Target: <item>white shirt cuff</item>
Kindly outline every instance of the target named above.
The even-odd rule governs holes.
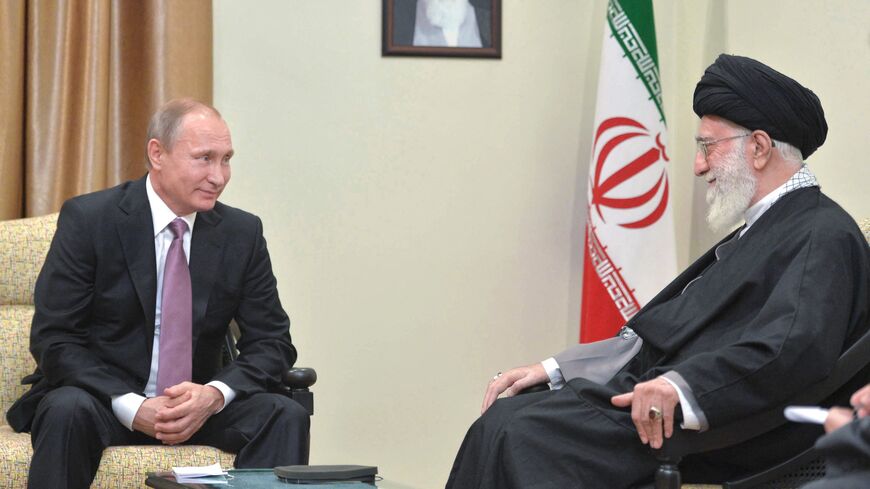
[[[133,393],[130,393],[119,396],[113,396],[111,403],[113,412],[119,422],[129,430],[133,432],[133,422],[139,409],[146,398],[140,395]]]
[[[681,424],[681,428],[691,430],[701,430],[701,425],[699,419],[693,410],[690,403],[678,385],[670,379],[665,376],[660,377],[665,380],[675,388],[678,394],[683,415],[683,420]]]
[[[550,388],[553,390],[561,389],[566,384],[557,361],[552,357],[551,357],[541,362],[550,380]]]
[[[229,403],[233,401],[236,396],[236,392],[231,388],[224,383],[220,381],[212,381],[206,384],[206,385],[215,387],[217,389],[222,393],[224,399],[224,403],[219,410],[214,413],[216,414],[222,411]]]

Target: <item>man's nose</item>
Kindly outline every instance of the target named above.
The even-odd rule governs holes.
[[[221,164],[214,164],[209,166],[209,173],[207,178],[210,183],[220,186],[225,184],[226,179],[224,174],[223,169]]]
[[[694,174],[699,177],[709,171],[709,166],[703,153],[699,150],[697,150],[695,155],[694,166],[693,165]]]

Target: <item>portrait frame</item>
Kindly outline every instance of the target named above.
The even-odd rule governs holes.
[[[415,56],[480,58],[501,59],[502,54],[501,45],[501,0],[468,0],[474,12],[480,40],[484,47],[479,47],[414,45],[415,22],[417,21],[417,3],[424,0],[382,0],[382,56]]]

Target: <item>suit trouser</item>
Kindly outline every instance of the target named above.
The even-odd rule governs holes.
[[[32,424],[31,437],[34,451],[27,484],[32,488],[88,488],[98,469],[103,450],[109,446],[151,444],[161,444],[157,440],[142,433],[129,430],[118,421],[111,409],[80,388],[67,386],[53,390],[40,401]],[[244,398],[238,398],[207,420],[200,430],[184,444],[208,445],[236,454],[235,468],[268,468],[276,466],[301,464],[307,457],[310,418],[304,408],[293,400],[279,394],[260,393]]]

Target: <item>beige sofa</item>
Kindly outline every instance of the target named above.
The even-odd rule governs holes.
[[[34,284],[45,257],[56,226],[57,213],[40,217],[0,222],[0,406],[3,416],[0,426],[0,488],[25,488],[32,450],[29,433],[14,433],[6,423],[5,413],[12,404],[28,387],[20,384],[20,379],[34,370],[35,363],[28,350],[30,325],[34,311],[33,296]],[[98,473],[92,487],[111,489],[143,487],[147,472],[166,469],[175,466],[220,464],[224,467],[232,467],[234,455],[211,447],[197,446],[166,447],[162,446],[125,446],[108,448],[104,453]]]

